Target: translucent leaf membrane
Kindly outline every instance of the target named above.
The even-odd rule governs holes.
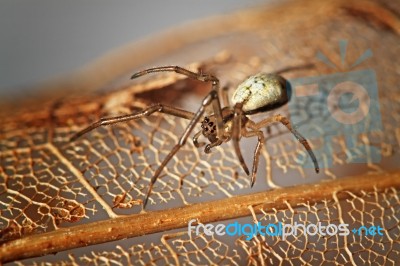
[[[214,226],[221,223],[226,225],[237,221],[242,224],[250,224],[259,223],[265,226],[269,224],[303,224],[307,226],[318,222],[323,226],[343,224],[348,224],[348,230],[358,229],[361,225],[368,226],[380,226],[384,228],[381,235],[366,235],[365,230],[360,234],[352,232],[347,236],[316,234],[312,236],[305,234],[300,226],[297,230],[296,235],[288,236],[283,241],[282,236],[257,235],[248,241],[245,236],[227,236],[207,235],[203,231],[197,236],[194,229],[189,236],[187,230],[158,234],[155,240],[149,243],[142,236],[138,239],[114,242],[110,245],[101,245],[99,249],[83,254],[79,251],[63,252],[58,255],[61,259],[58,264],[93,265],[113,264],[156,265],[174,264],[192,265],[228,264],[233,265],[258,265],[264,263],[268,265],[284,264],[289,265],[319,264],[322,262],[333,265],[356,264],[368,264],[372,261],[380,265],[395,265],[399,256],[400,235],[399,220],[400,205],[399,200],[399,192],[394,189],[389,189],[380,193],[372,191],[363,193],[359,196],[345,191],[339,193],[348,194],[348,198],[344,200],[328,200],[313,204],[305,203],[297,207],[287,204],[287,210],[264,210],[261,214],[217,223],[213,223]],[[37,263],[53,262],[45,259]]]
[[[108,64],[113,77],[97,76],[99,66],[94,66],[91,72],[84,72],[71,83],[60,83],[55,88],[76,88],[7,103],[1,104],[0,162],[0,261],[20,260],[29,257],[37,257],[20,263],[99,264],[248,264],[334,264],[395,264],[399,259],[399,211],[398,182],[394,180],[377,189],[376,183],[390,173],[397,177],[400,141],[399,69],[394,60],[399,54],[399,17],[381,1],[368,1],[362,5],[355,1],[330,1],[323,4],[302,1],[250,11],[202,22],[177,30],[175,34],[152,39],[156,43],[163,39],[165,44],[156,54],[150,45],[124,50],[125,55]],[[286,239],[258,236],[252,239],[199,235],[190,237],[182,227],[181,211],[162,219],[176,219],[176,226],[168,230],[111,243],[111,247],[106,244],[92,245],[125,238],[116,232],[97,242],[92,240],[97,236],[87,235],[81,245],[90,247],[64,251],[76,247],[70,241],[54,250],[50,239],[46,247],[35,250],[36,241],[29,242],[32,253],[26,256],[23,241],[45,234],[61,232],[66,228],[76,232],[99,221],[117,221],[127,215],[133,219],[139,215],[151,177],[184,131],[190,121],[162,114],[155,114],[140,120],[98,128],[74,141],[69,141],[73,134],[101,118],[138,112],[152,103],[160,102],[195,112],[211,86],[170,73],[148,76],[130,82],[130,74],[149,65],[163,65],[167,62],[183,66],[192,70],[215,74],[231,96],[235,87],[248,76],[260,72],[277,72],[286,68],[294,68],[281,74],[290,81],[319,80],[346,77],[365,71],[373,75],[359,82],[366,88],[373,86],[375,95],[368,91],[374,115],[350,128],[343,123],[328,123],[344,110],[351,114],[366,99],[362,97],[352,100],[350,94],[345,96],[330,110],[328,96],[340,99],[341,91],[331,92],[327,82],[320,83],[318,97],[310,97],[310,91],[306,89],[303,96],[294,95],[287,106],[251,117],[255,122],[276,113],[289,117],[296,129],[306,137],[316,154],[321,170],[316,174],[307,152],[284,126],[275,123],[262,130],[266,139],[261,155],[256,184],[250,189],[250,180],[241,169],[230,142],[214,148],[210,155],[194,147],[190,138],[163,170],[152,191],[146,211],[160,216],[171,208],[231,198],[224,208],[235,207],[247,216],[237,221],[267,223],[348,223],[350,228],[380,224],[385,230],[383,236],[308,236],[301,234]],[[294,203],[283,204],[269,197],[269,209],[260,210],[259,206],[235,205],[239,196],[261,192],[274,196],[278,188],[308,184],[303,191],[297,190],[286,198],[299,199]],[[304,195],[312,184],[329,180],[333,190],[313,201]],[[241,138],[241,145],[246,163],[251,168],[256,139]],[[342,190],[340,180],[349,176],[360,176],[360,183]],[[192,218],[204,221],[212,214],[205,211]],[[213,223],[228,223],[222,210]],[[141,54],[137,62],[127,62],[121,59]],[[50,252],[59,252],[58,256],[37,258]],[[142,232],[151,225],[142,224]],[[374,181],[364,185],[365,180]]]

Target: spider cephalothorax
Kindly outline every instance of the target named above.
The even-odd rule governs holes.
[[[192,72],[178,66],[163,66],[148,69],[134,74],[131,78],[136,78],[150,73],[170,71],[185,75],[190,78],[205,82],[210,82],[213,87],[203,100],[197,112],[194,113],[174,107],[161,104],[154,104],[137,113],[111,118],[104,118],[75,134],[71,139],[71,141],[98,127],[145,117],[155,112],[165,113],[190,120],[189,124],[177,143],[163,161],[152,177],[143,206],[145,207],[153,186],[161,172],[171,159],[185,143],[191,133],[200,121],[201,129],[193,136],[193,142],[196,147],[201,147],[205,145],[204,152],[210,153],[212,147],[218,146],[225,142],[232,140],[235,152],[242,167],[246,174],[250,176],[250,172],[242,156],[239,144],[240,137],[257,137],[258,141],[254,153],[253,164],[251,176],[251,187],[254,183],[257,171],[260,154],[265,138],[261,129],[274,122],[279,122],[287,127],[308,152],[315,166],[315,171],[319,173],[319,166],[314,154],[306,139],[292,127],[290,122],[287,118],[280,115],[274,115],[256,123],[246,116],[274,109],[287,103],[290,98],[290,90],[286,87],[287,82],[284,78],[276,74],[259,73],[246,79],[235,91],[232,100],[234,106],[230,108],[226,90],[219,91],[219,80],[212,75]],[[208,106],[212,106],[213,114],[203,116]],[[200,136],[204,136],[208,141],[208,143],[198,141]],[[221,108],[220,97],[224,100],[225,107]]]

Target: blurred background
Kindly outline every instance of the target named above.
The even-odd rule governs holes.
[[[263,0],[197,1],[174,0],[166,2],[162,1],[130,1],[124,0],[110,1],[98,0],[76,1],[64,1],[42,0],[33,1],[15,0],[11,1],[0,0],[0,94],[20,93],[41,82],[68,74],[114,49],[185,22],[234,11],[246,7],[251,7],[268,1]]]

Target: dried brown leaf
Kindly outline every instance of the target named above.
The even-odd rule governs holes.
[[[97,65],[75,76],[74,82],[48,85],[60,89],[60,93],[43,93],[36,99],[19,99],[18,103],[5,102],[1,105],[0,182],[0,262],[6,262],[35,257],[37,263],[54,262],[52,256],[36,257],[60,251],[57,264],[233,264],[352,264],[356,265],[373,263],[393,265],[399,260],[400,240],[399,167],[400,125],[399,66],[393,61],[399,54],[399,16],[382,1],[297,1],[289,3],[246,11],[200,22],[157,37],[100,60]],[[145,119],[97,129],[74,142],[68,141],[72,134],[102,117],[129,113],[142,109],[150,103],[160,101],[194,111],[210,87],[172,74],[156,75],[131,82],[128,74],[151,63],[170,61],[197,71],[211,72],[220,78],[222,84],[233,87],[249,75],[261,71],[271,72],[312,63],[314,67],[284,73],[287,79],[331,74],[332,70],[315,58],[319,50],[340,66],[339,40],[348,39],[347,62],[355,62],[364,51],[371,49],[374,54],[355,70],[374,69],[379,90],[379,104],[383,130],[358,136],[354,147],[340,134],[332,140],[332,149],[321,152],[318,158],[323,172],[317,175],[300,164],[304,154],[301,145],[280,126],[275,125],[266,130],[267,139],[255,189],[250,189],[248,177],[243,173],[229,144],[225,144],[207,155],[189,142],[168,165],[155,186],[146,212],[141,212],[142,201],[152,175],[189,122],[169,116],[155,115]],[[258,237],[248,241],[243,238],[223,238],[201,234],[197,236],[177,229],[186,227],[189,220],[194,218],[203,223],[226,223],[239,217],[244,222],[325,223],[345,222],[353,226],[381,224],[385,229],[384,236],[297,236],[286,239]],[[308,101],[290,107],[304,122],[298,127],[302,133],[312,122],[321,103]],[[382,157],[381,163],[374,163],[370,153],[363,154],[362,145],[378,148]],[[324,137],[311,140],[314,149],[326,147],[328,143]],[[351,156],[364,159],[365,164],[348,164]],[[253,149],[245,149],[245,156],[250,163]],[[139,55],[137,62],[126,62],[133,55]],[[288,106],[276,111],[288,115]],[[101,77],[94,75],[100,70],[109,74]],[[334,165],[328,167],[328,158],[332,158]],[[102,243],[119,240],[109,246]],[[161,39],[165,45],[158,48]],[[251,141],[241,145],[252,146]]]

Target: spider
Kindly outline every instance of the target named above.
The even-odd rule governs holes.
[[[280,122],[291,132],[304,147],[313,161],[316,173],[319,173],[319,166],[314,154],[306,139],[292,127],[290,121],[285,117],[278,114],[267,118],[257,123],[249,119],[249,115],[272,110],[285,104],[289,101],[291,95],[287,91],[285,79],[277,74],[260,73],[249,77],[237,87],[232,98],[233,107],[230,107],[226,89],[220,90],[218,77],[200,72],[196,73],[178,66],[161,66],[143,70],[132,75],[131,80],[155,72],[175,72],[196,80],[211,83],[211,90],[205,97],[196,113],[159,103],[153,104],[139,112],[131,114],[108,118],[103,118],[75,134],[70,140],[72,141],[98,127],[142,118],[158,112],[190,120],[189,124],[175,145],[152,176],[143,205],[145,209],[154,184],[166,165],[186,142],[189,136],[196,126],[201,122],[201,129],[193,136],[193,143],[197,148],[205,146],[204,153],[210,153],[212,148],[232,140],[235,153],[245,173],[249,176],[250,172],[243,158],[239,145],[240,137],[258,137],[258,142],[254,151],[253,165],[251,176],[251,188],[255,182],[261,149],[266,139],[261,129],[274,122]],[[214,113],[203,117],[206,108],[211,105]],[[197,140],[202,134],[208,143]],[[221,96],[226,107],[221,108]]]

